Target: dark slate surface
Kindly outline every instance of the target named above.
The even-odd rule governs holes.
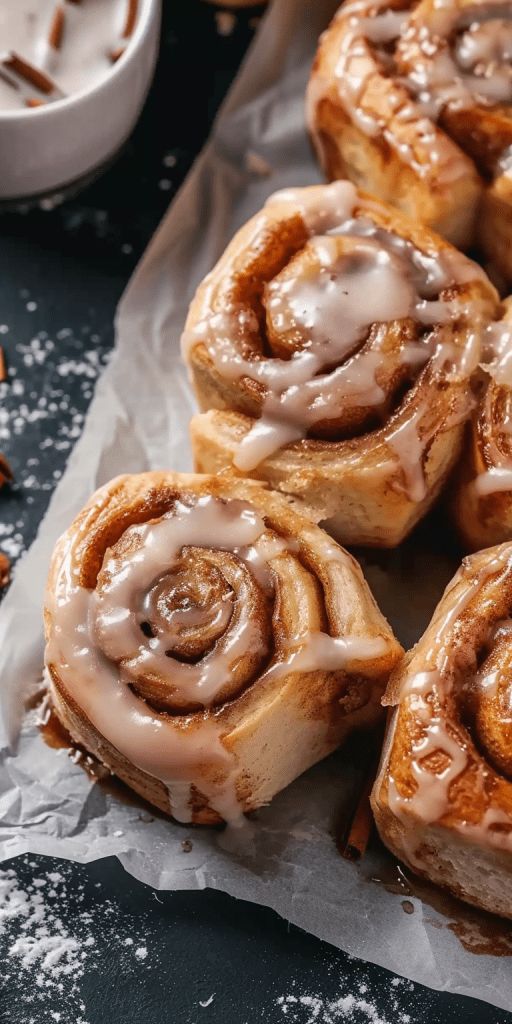
[[[285,923],[270,911],[238,902],[215,892],[158,894],[131,879],[113,859],[85,867],[29,855],[3,866],[0,887],[18,885],[18,910],[2,925],[0,897],[0,1022],[14,1024],[102,1024],[106,1021],[140,1024],[251,1024],[256,1021],[334,1024],[341,1021],[405,1024],[410,1022],[496,1024],[512,1017],[479,1003],[430,992],[350,958]],[[4,212],[0,217],[0,335],[9,363],[9,385],[0,385],[0,448],[9,456],[17,482],[0,494],[0,547],[16,559],[31,542],[80,429],[97,378],[112,345],[112,323],[115,306],[128,277],[205,138],[213,116],[251,38],[258,9],[230,21],[199,0],[168,0],[165,7],[162,53],[156,80],[141,122],[122,155],[101,179],[57,209]],[[34,898],[44,891],[44,927],[76,946],[70,975],[27,966],[27,944],[17,954],[15,942],[24,929],[19,900],[35,907]]]

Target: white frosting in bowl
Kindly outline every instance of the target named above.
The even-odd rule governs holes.
[[[134,30],[141,6],[139,0],[2,0],[0,7],[0,111],[17,110],[27,107],[34,107],[85,91],[93,87],[105,77],[122,54]]]

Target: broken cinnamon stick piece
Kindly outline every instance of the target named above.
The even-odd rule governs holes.
[[[41,92],[47,95],[51,94],[56,88],[55,83],[44,73],[13,51],[4,56],[3,63],[4,67],[12,72],[24,81],[33,86]]]
[[[126,47],[122,44],[110,51],[110,58],[113,64],[118,61],[125,51]]]
[[[370,805],[370,795],[376,772],[376,765],[373,760],[366,778],[350,823],[346,837],[339,847],[341,855],[348,860],[357,861],[361,859],[366,850],[373,827],[373,818]]]
[[[10,562],[7,556],[2,552],[0,552],[0,589],[4,589],[10,581]]]
[[[6,458],[0,452],[0,487],[3,483],[10,482],[13,478],[13,474],[10,466]]]
[[[376,731],[373,738],[372,755],[366,768],[363,784],[352,815],[345,829],[337,840],[337,846],[342,856],[353,861],[358,861],[364,856],[373,828],[373,817],[370,802],[371,791],[378,771],[382,749],[391,721],[392,708],[388,708],[386,719]]]
[[[49,31],[48,42],[51,48],[58,50],[61,48],[65,22],[65,14],[63,6],[59,3],[58,3],[55,9]]]
[[[124,28],[122,34],[123,39],[129,38],[132,34],[134,30],[136,22],[138,9],[138,0],[128,0],[127,13]]]

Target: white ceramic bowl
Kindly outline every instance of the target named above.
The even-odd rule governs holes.
[[[52,194],[91,174],[111,159],[130,134],[138,118],[152,80],[157,57],[161,15],[161,0],[141,0],[137,24],[125,52],[104,78],[89,89],[72,95],[60,101],[32,109],[0,111],[0,200],[12,200]]]

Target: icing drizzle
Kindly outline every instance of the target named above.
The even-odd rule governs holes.
[[[371,4],[357,1],[340,8],[338,17],[345,25],[335,69],[336,87],[355,124],[370,137],[382,134],[391,146],[423,177],[434,166],[439,179],[447,185],[468,174],[467,163],[450,139],[437,125],[445,111],[463,110],[476,106],[490,107],[512,103],[512,23],[509,6],[504,3],[475,3],[464,8],[454,3],[418,5],[414,11],[386,9],[386,2]],[[308,120],[313,131],[316,104],[328,89],[328,81],[312,79],[308,101]],[[378,95],[382,95],[392,120],[380,115]],[[378,75],[386,79],[379,90],[374,81]]]
[[[438,372],[446,372],[446,362],[452,362],[452,375],[465,380],[473,367],[466,365],[468,354],[447,339],[452,324],[466,312],[460,299],[443,300],[442,291],[455,283],[463,284],[478,277],[481,271],[464,257],[449,250],[432,256],[418,250],[409,240],[377,226],[371,217],[371,202],[356,217],[357,192],[348,181],[310,190],[289,189],[271,196],[255,229],[264,228],[266,216],[288,218],[299,213],[310,236],[301,249],[265,287],[262,299],[269,339],[293,339],[291,357],[247,354],[239,338],[255,336],[260,329],[254,313],[248,307],[227,304],[222,310],[209,309],[210,293],[208,286],[199,321],[182,337],[185,357],[197,344],[204,344],[218,374],[227,380],[252,379],[265,389],[260,416],[243,439],[234,458],[235,466],[248,473],[281,447],[315,433],[318,425],[333,424],[330,436],[336,436],[336,420],[353,410],[355,430],[360,432],[373,419],[384,420],[398,381],[412,381],[430,360]],[[414,502],[426,496],[421,464],[421,413],[415,413],[408,424],[388,433],[390,458],[398,459],[403,469],[404,489]],[[398,321],[404,324],[397,347],[389,342],[388,327]],[[226,256],[217,269],[227,275],[234,270]],[[478,336],[473,360],[478,363]],[[408,325],[415,325],[412,336]]]
[[[247,502],[203,497],[180,502],[160,519],[129,527],[118,543],[105,554],[95,591],[80,586],[72,533],[62,541],[56,586],[46,594],[51,626],[45,660],[51,678],[54,671],[62,687],[96,729],[117,750],[142,771],[161,781],[168,789],[172,815],[183,822],[191,819],[190,795],[193,785],[227,822],[240,823],[243,816],[237,797],[238,764],[223,742],[223,724],[215,706],[235,674],[236,689],[228,691],[231,700],[253,679],[250,674],[240,682],[236,674],[245,660],[257,657],[256,681],[285,677],[294,671],[342,671],[355,661],[381,657],[387,650],[385,638],[335,637],[299,625],[280,653],[268,650],[269,640],[260,629],[249,590],[262,588],[263,595],[273,595],[275,584],[273,565],[295,547],[268,529],[259,513]],[[219,554],[220,571],[229,583],[220,600],[217,593],[198,602],[193,562],[186,565],[187,581],[177,575],[188,557],[199,560]],[[156,676],[165,691],[204,709],[193,714],[161,711],[145,696],[144,683]],[[203,629],[210,640],[190,664],[177,657],[177,647]],[[328,562],[344,561],[348,556],[329,542]],[[237,579],[230,575],[230,558],[239,564]],[[268,657],[261,669],[261,655]],[[215,642],[209,646],[213,629]]]
[[[399,791],[392,773],[388,778],[388,799],[391,812],[400,819],[408,819],[411,814],[420,822],[427,824],[441,821],[451,808],[451,787],[470,764],[469,740],[465,728],[454,719],[453,706],[457,687],[468,683],[467,674],[472,655],[458,639],[459,624],[463,622],[469,605],[476,600],[482,600],[482,615],[489,615],[489,601],[478,596],[493,576],[498,587],[501,574],[510,573],[512,555],[511,546],[507,544],[489,553],[475,572],[470,561],[458,573],[448,588],[428,631],[429,641],[424,653],[414,658],[414,669],[410,675],[406,675],[400,696],[400,704],[406,702],[419,728],[411,732],[410,745],[412,775],[415,782],[415,791],[406,797]],[[499,832],[493,832],[493,843],[508,849],[512,848],[512,818],[490,805],[479,823],[458,820],[454,826],[477,841],[484,842],[497,822],[506,827]],[[501,634],[508,644],[510,625],[509,620],[493,622],[488,632],[488,643],[491,650]],[[499,666],[493,666],[493,673],[475,673],[480,689],[496,689]],[[408,858],[418,867],[421,863],[418,833],[406,841]],[[485,767],[479,764],[473,784],[476,788],[484,786]],[[475,638],[483,630],[485,622],[478,620],[474,627]],[[429,761],[429,754],[439,759],[436,768]],[[474,557],[481,559],[485,553]]]

